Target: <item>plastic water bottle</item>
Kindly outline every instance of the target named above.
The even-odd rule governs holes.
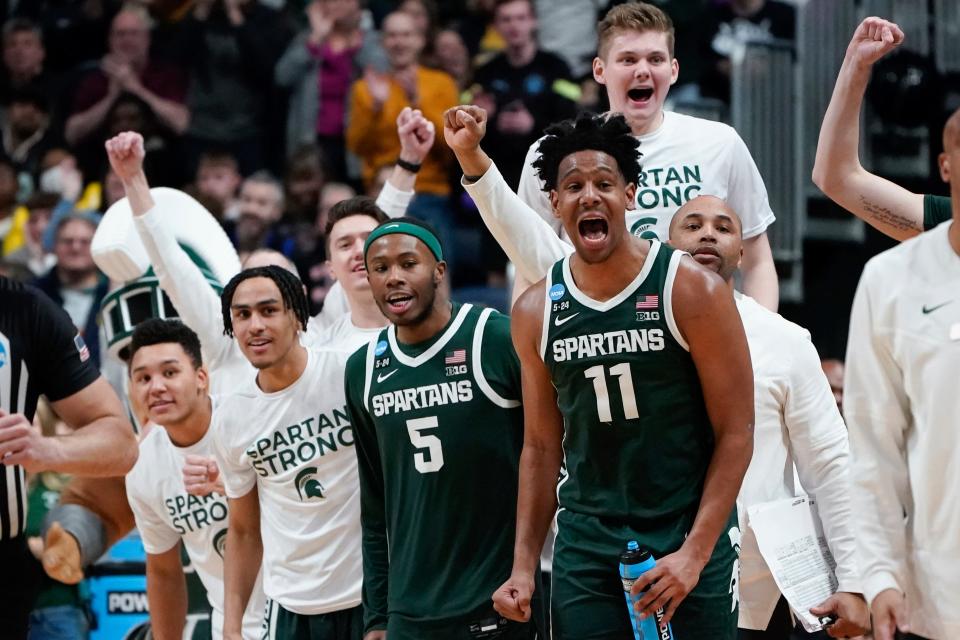
[[[625,550],[620,556],[619,571],[635,640],[673,640],[672,630],[669,623],[662,623],[664,612],[662,608],[657,610],[654,616],[649,616],[641,621],[640,614],[635,608],[636,603],[640,600],[645,592],[635,596],[631,595],[631,590],[636,580],[646,572],[655,567],[655,560],[648,551],[640,549],[637,541],[629,541]]]

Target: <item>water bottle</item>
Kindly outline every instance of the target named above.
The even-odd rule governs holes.
[[[631,595],[631,590],[635,581],[647,571],[655,567],[655,560],[648,551],[640,549],[637,541],[629,541],[625,550],[620,556],[619,570],[628,609],[628,613],[635,640],[673,640],[672,630],[669,623],[662,623],[664,612],[662,608],[657,610],[654,616],[649,616],[645,619],[640,620],[640,614],[635,608],[636,603],[642,598],[644,592],[636,596]]]

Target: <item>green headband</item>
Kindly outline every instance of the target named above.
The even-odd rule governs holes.
[[[440,242],[436,235],[425,227],[401,220],[396,220],[385,223],[374,229],[367,238],[364,247],[364,260],[372,243],[381,237],[391,234],[403,234],[412,236],[422,241],[432,252],[438,262],[443,261],[443,255]]]

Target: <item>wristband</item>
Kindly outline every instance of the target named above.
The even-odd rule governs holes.
[[[416,174],[421,168],[422,164],[408,162],[398,157],[396,161],[396,165],[405,170],[411,173]]]

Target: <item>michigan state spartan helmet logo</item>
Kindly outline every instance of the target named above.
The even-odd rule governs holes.
[[[318,471],[317,467],[307,467],[298,473],[295,479],[295,483],[299,498],[303,501],[313,498],[325,499],[323,494],[324,488],[317,479],[313,477]]]
[[[225,549],[228,530],[225,528],[215,535],[212,542],[215,551],[222,560],[225,556]]]
[[[110,354],[118,358],[126,346],[136,325],[149,318],[177,318],[179,314],[160,287],[143,244],[136,230],[129,202],[124,197],[108,209],[93,238],[91,249],[96,265],[114,282],[124,283],[106,295],[101,307],[101,317]],[[155,188],[150,190],[157,207],[162,210],[163,225],[174,237],[182,249],[199,268],[207,282],[218,292],[227,281],[240,270],[239,258],[226,234],[213,216],[197,201],[185,193],[171,188]]]

